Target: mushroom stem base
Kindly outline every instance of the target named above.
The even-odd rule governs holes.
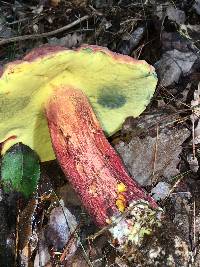
[[[152,234],[153,230],[161,226],[161,221],[162,209],[158,208],[159,209],[152,209],[146,201],[135,201],[131,203],[127,209],[122,215],[117,218],[113,216],[110,223],[114,225],[109,230],[117,246],[119,251],[125,251],[130,245],[141,246],[143,242],[145,236]]]

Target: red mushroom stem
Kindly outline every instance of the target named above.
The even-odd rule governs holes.
[[[138,184],[133,178],[128,175],[121,160],[106,138],[86,96],[79,90],[72,88],[58,87],[46,106],[46,113],[53,146],[57,159],[63,171],[74,188],[80,197],[83,204],[98,226],[103,227],[111,223],[122,214],[133,207],[134,211],[129,213],[129,219],[125,219],[119,221],[119,227],[114,227],[111,231],[115,239],[120,243],[124,242],[124,238],[130,239],[129,235],[136,231],[134,227],[136,224],[135,213],[141,218],[137,221],[143,231],[144,221],[140,219],[145,217],[145,223],[148,221],[147,217],[152,218],[152,213],[155,218],[154,222],[156,222],[156,212],[154,212],[158,207],[156,203]],[[129,233],[119,237],[117,232],[122,228],[125,230],[129,229]]]

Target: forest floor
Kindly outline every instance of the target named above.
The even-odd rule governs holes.
[[[147,0],[90,0],[37,0],[0,1],[0,62],[2,66],[13,60],[20,59],[33,48],[46,44],[63,46],[67,48],[76,48],[84,44],[92,44],[106,47],[115,52],[145,60],[155,67],[159,80],[156,92],[150,104],[139,118],[129,118],[125,121],[121,130],[108,139],[118,152],[130,174],[150,193],[154,196],[169,218],[173,226],[179,230],[179,240],[177,246],[184,243],[184,251],[179,252],[179,257],[175,257],[173,263],[162,262],[150,263],[150,261],[129,263],[107,241],[107,237],[103,234],[94,241],[89,241],[88,237],[99,231],[85,211],[75,193],[66,180],[56,161],[45,163],[42,167],[42,176],[39,187],[40,200],[31,199],[25,203],[21,200],[16,200],[16,195],[12,194],[0,201],[0,208],[4,208],[7,218],[2,219],[0,226],[6,228],[8,235],[7,241],[10,252],[14,257],[7,258],[0,266],[36,266],[78,266],[110,267],[143,266],[200,266],[200,120],[200,1],[180,0],[169,1]],[[64,206],[69,209],[81,226],[78,234],[81,242],[75,253],[71,247],[76,246],[76,242],[72,239],[66,244],[63,234],[67,226],[62,214]],[[50,219],[53,216],[59,218],[52,227]],[[173,230],[165,234],[174,236]],[[68,220],[74,220],[69,216]],[[171,254],[164,257],[169,258]]]

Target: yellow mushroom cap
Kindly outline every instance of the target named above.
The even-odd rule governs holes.
[[[55,158],[51,143],[46,117],[44,111],[44,107],[52,93],[61,86],[65,86],[82,90],[87,96],[91,104],[102,127],[107,135],[111,135],[120,128],[125,118],[129,116],[136,117],[143,112],[150,100],[155,90],[157,79],[154,68],[144,61],[114,53],[103,47],[85,45],[76,50],[68,50],[62,47],[57,47],[45,46],[35,49],[22,60],[13,62],[5,66],[0,78],[0,142],[3,143],[2,154],[11,146],[19,142],[21,142],[35,150],[39,154],[41,161],[47,161]]]

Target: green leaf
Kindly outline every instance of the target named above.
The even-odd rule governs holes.
[[[11,147],[4,155],[2,159],[1,170],[1,174],[2,182],[5,192],[17,191],[23,194],[27,198],[36,190],[37,184],[40,177],[40,167],[39,158],[37,154],[30,148],[22,143],[18,143]]]

